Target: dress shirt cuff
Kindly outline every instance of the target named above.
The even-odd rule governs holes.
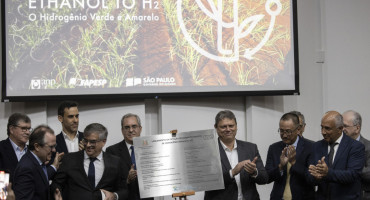
[[[53,165],[49,165],[54,169],[55,173],[57,170],[55,166]]]
[[[230,176],[230,178],[234,179],[232,178],[234,178],[232,174],[232,168],[229,172]]]
[[[105,195],[103,191],[101,189],[100,192],[101,190],[102,200],[106,199],[105,198]]]
[[[116,200],[120,199],[119,198],[118,194],[115,192],[114,191],[115,199]]]

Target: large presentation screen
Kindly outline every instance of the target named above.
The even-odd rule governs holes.
[[[35,98],[44,99],[59,96],[113,95],[148,96],[242,94],[246,95],[290,94],[298,93],[298,58],[296,0],[2,0],[2,97],[3,101]]]

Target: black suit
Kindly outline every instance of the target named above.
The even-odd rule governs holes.
[[[63,133],[62,132],[56,136],[56,142],[57,144],[56,151],[60,153],[63,152],[66,154],[69,153],[66,144]],[[78,131],[79,135],[78,133],[78,142],[79,144],[81,140],[82,140],[84,136],[83,137],[83,133]]]
[[[91,185],[84,168],[84,150],[78,152],[70,153],[64,156],[62,163],[54,179],[51,188],[53,193],[57,187],[62,191],[66,198],[63,197],[64,200],[101,200],[102,198],[100,189],[104,189],[111,192],[116,192],[118,195],[120,200],[126,199],[128,196],[128,192],[126,182],[127,174],[128,170],[125,165],[123,165],[118,157],[109,154],[103,153],[104,167],[104,171],[101,179],[94,189]]]
[[[9,138],[6,139],[1,141],[0,144],[0,169],[3,170],[8,171],[6,172],[10,173],[10,181],[12,181],[13,173],[18,163],[18,160],[15,152]]]
[[[131,159],[125,140],[124,140],[120,142],[107,148],[106,151],[106,152],[117,156],[120,157],[125,166],[129,169],[130,169],[132,164]],[[135,200],[140,199],[140,196],[138,182],[137,178],[136,177],[135,181],[129,184],[128,183],[129,193],[129,200]],[[155,198],[144,198],[147,200],[152,200]]]
[[[260,199],[258,192],[256,188],[256,184],[266,184],[268,180],[268,176],[266,171],[264,167],[258,151],[257,145],[252,143],[236,140],[237,145],[238,159],[239,163],[244,160],[253,160],[257,155],[258,159],[256,163],[258,172],[258,176],[255,178],[251,177],[243,168],[240,173],[240,177],[242,192],[243,196],[245,200],[256,200]],[[237,185],[235,179],[230,177],[231,165],[224,150],[219,140],[219,149],[221,160],[222,169],[225,188],[220,190],[206,191],[204,199],[207,200],[237,200],[238,192]]]
[[[362,199],[365,200],[370,200],[370,141],[361,136],[360,138],[360,142],[365,145],[365,165],[363,169],[362,170],[361,176],[362,180],[362,186],[364,193]]]
[[[46,200],[50,199],[49,192],[49,183],[45,174],[39,162],[29,150],[21,159],[14,172],[13,189],[17,200]]]
[[[299,136],[299,138],[296,149],[296,162],[290,169],[290,187],[292,195],[293,200],[298,199],[296,200],[305,199],[310,200],[314,199],[314,187],[309,185],[309,184],[306,180],[306,174],[308,169],[309,163],[309,159],[311,154],[313,142]],[[285,188],[287,175],[287,166],[285,166],[282,175],[279,168],[280,158],[281,153],[286,146],[284,142],[280,141],[273,144],[269,146],[268,153],[266,163],[266,169],[269,176],[269,180],[268,183],[274,182],[273,188],[270,195],[270,200],[282,200]]]

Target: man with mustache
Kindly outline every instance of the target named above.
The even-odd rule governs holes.
[[[106,153],[102,151],[107,139],[108,133],[107,129],[102,125],[98,123],[92,123],[85,128],[83,141],[84,149],[80,151],[66,154],[54,179],[51,187],[53,192],[59,189],[63,194],[63,200],[80,200],[84,199],[95,200],[109,200],[126,199],[128,196],[128,192],[126,183],[128,168],[121,161],[119,157]]]

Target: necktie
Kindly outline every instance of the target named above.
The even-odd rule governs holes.
[[[330,148],[329,157],[328,156],[329,160],[329,165],[327,166],[331,167],[333,163],[333,159],[335,150],[334,149],[335,145],[339,144],[336,142],[337,143],[330,144]]]
[[[131,158],[132,164],[134,164],[134,168],[136,171],[136,162],[134,150],[134,146],[132,146],[130,147],[131,151],[131,156],[130,154]]]
[[[94,161],[98,159],[96,158],[94,158],[90,157],[90,162],[88,172],[88,178],[93,188],[95,188],[95,170]]]
[[[48,177],[47,170],[46,166],[43,164],[41,165],[43,170],[46,177],[47,182],[48,181]]]

